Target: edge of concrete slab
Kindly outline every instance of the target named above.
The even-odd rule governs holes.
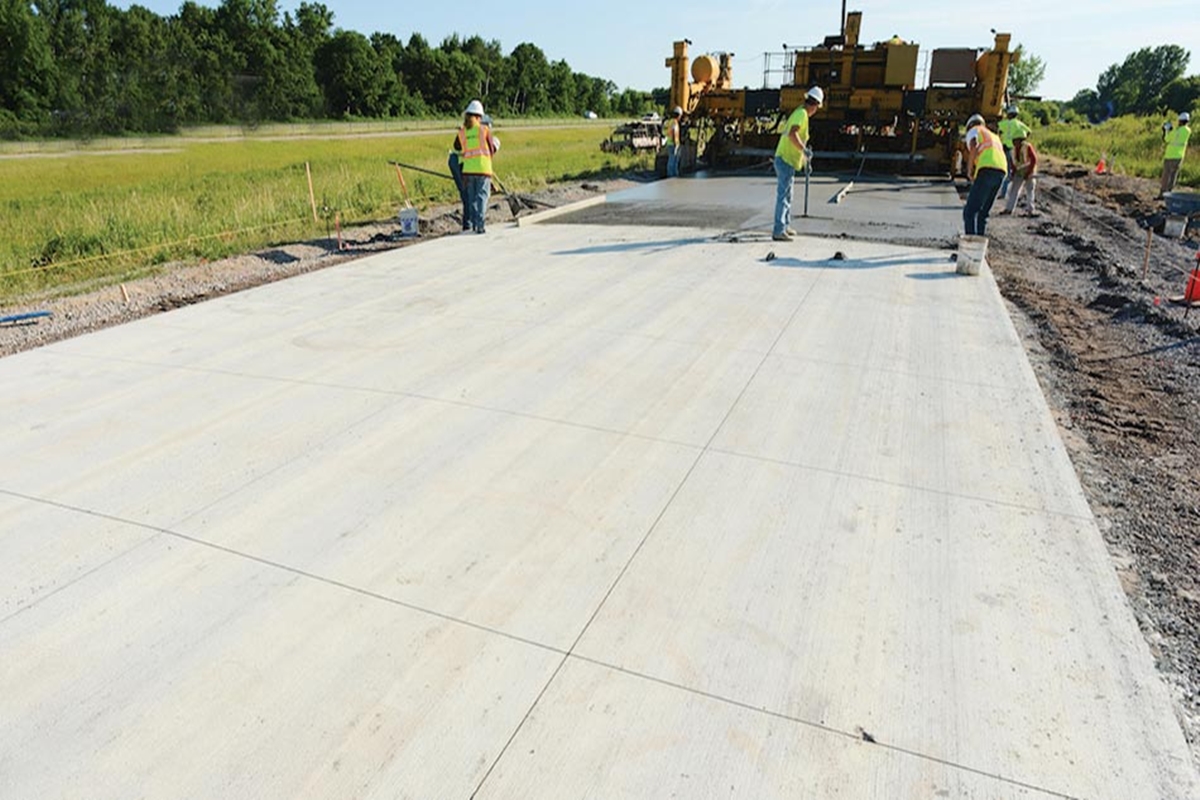
[[[607,202],[607,195],[601,195],[597,197],[590,198],[539,212],[524,218],[518,217],[516,221],[518,227],[536,224],[570,213]]]

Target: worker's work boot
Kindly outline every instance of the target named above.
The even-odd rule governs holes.
[[[777,241],[788,242],[793,240],[793,237],[786,231],[782,233],[773,233],[772,238],[773,241]]]

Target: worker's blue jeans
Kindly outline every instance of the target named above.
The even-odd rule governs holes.
[[[1004,170],[993,168],[982,168],[978,170],[969,192],[963,212],[965,233],[969,235],[986,235],[986,227],[989,213],[996,198],[998,190],[1006,175]]]
[[[471,230],[470,218],[471,214],[469,197],[465,180],[463,175],[460,156],[453,151],[448,158],[448,167],[454,179],[462,205],[462,230]]]
[[[679,166],[680,156],[679,147],[670,143],[667,147],[667,178],[679,177]]]
[[[777,191],[773,227],[773,235],[782,235],[789,229],[791,220],[791,207],[793,195],[793,183],[796,170],[779,156],[774,156],[774,169],[777,176]]]
[[[487,205],[490,197],[490,176],[470,175],[465,177],[470,204],[470,226],[477,233],[484,233],[485,229]]]

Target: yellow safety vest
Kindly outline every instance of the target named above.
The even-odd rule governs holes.
[[[1168,140],[1165,157],[1166,160],[1182,160],[1185,156],[1187,144],[1190,137],[1190,128],[1186,125],[1182,125],[1174,130],[1171,136]]]
[[[1026,138],[1030,132],[1028,126],[1016,118],[1010,119],[1007,118],[999,121],[998,126],[1002,142],[1005,148],[1012,149],[1015,138]]]
[[[794,127],[799,127],[799,138],[807,143],[809,136],[809,121],[807,111],[804,106],[800,106],[789,117],[784,127],[784,132],[778,143],[775,155],[781,158],[794,169],[798,170],[802,168],[805,162],[804,152],[796,148],[787,133]]]
[[[976,159],[975,166],[976,173],[981,169],[988,168],[997,169],[1006,173],[1008,169],[1007,161],[1000,137],[984,126],[978,126],[979,135],[983,140],[983,148]]]
[[[679,121],[673,118],[668,120],[665,126],[665,138],[668,145],[679,145]]]
[[[458,137],[461,153],[463,175],[475,175],[492,176],[492,157],[490,130],[487,125],[481,123],[471,128],[459,128]]]

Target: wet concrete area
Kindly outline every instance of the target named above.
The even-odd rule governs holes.
[[[954,185],[949,179],[912,178],[846,173],[814,173],[807,181],[799,175],[794,186],[792,227],[802,235],[856,239],[922,247],[953,247],[962,225],[961,204]],[[768,171],[751,173],[704,172],[681,178],[660,181],[610,195],[606,203],[556,218],[558,224],[651,225],[713,228],[740,235],[753,232],[770,234],[776,191],[776,177]]]

